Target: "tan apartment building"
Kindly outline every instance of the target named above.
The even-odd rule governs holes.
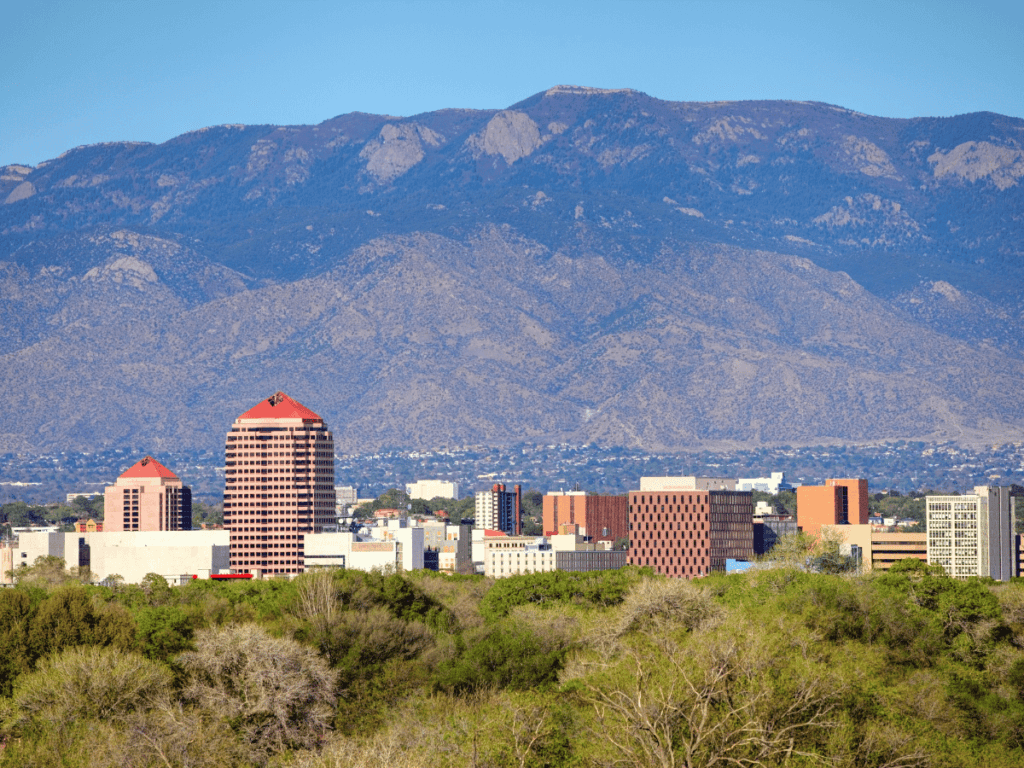
[[[113,485],[106,487],[104,494],[104,515],[103,530],[110,532],[145,531],[172,531],[191,530],[191,490],[182,483],[178,476],[151,456],[147,456],[134,464],[118,477]]]
[[[226,437],[224,512],[225,528],[230,531],[230,568],[236,573],[283,574],[301,573],[305,569],[304,540],[307,535],[321,532],[335,523],[334,466],[333,436],[320,416],[282,392],[278,392],[242,414],[235,421]]]

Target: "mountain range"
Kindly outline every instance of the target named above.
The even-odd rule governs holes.
[[[79,147],[40,165],[0,167],[0,382],[6,393],[0,452],[140,446],[150,450],[216,447],[235,416],[280,389],[322,414],[346,453],[396,446],[585,442],[672,450],[720,446],[918,439],[984,443],[1019,441],[1024,430],[1024,120],[985,112],[945,118],[889,119],[806,101],[668,103],[636,91],[557,86],[503,110],[450,109],[409,117],[349,113],[313,126],[216,126],[155,144],[125,142]]]

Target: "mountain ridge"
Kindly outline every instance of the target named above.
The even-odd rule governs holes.
[[[105,144],[71,150],[44,164],[0,168],[0,380],[10,393],[28,389],[0,432],[0,451],[109,445],[130,435],[195,447],[215,446],[238,409],[278,389],[309,396],[329,422],[346,425],[338,445],[347,449],[385,445],[577,440],[678,449],[707,445],[923,438],[990,441],[1020,437],[1024,414],[1013,396],[1024,369],[1024,264],[1019,211],[1024,209],[1024,121],[991,113],[893,120],[806,102],[666,103],[636,91],[556,86],[501,110],[443,110],[404,118],[349,113],[312,126],[213,126],[157,144]],[[110,413],[93,413],[87,405],[95,391],[112,397]],[[167,410],[158,420],[145,415],[147,402]]]

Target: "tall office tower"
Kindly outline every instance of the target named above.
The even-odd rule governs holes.
[[[239,416],[227,434],[224,506],[225,527],[230,530],[230,565],[235,573],[299,573],[304,571],[304,536],[319,532],[335,522],[334,462],[333,436],[320,416],[283,393],[278,392]]]
[[[928,564],[941,564],[950,576],[963,579],[972,576],[989,576],[997,580],[1006,581],[1017,575],[1018,560],[1015,541],[1015,502],[1010,487],[976,486],[973,494],[958,496],[926,496]]]
[[[629,564],[649,566],[659,573],[672,577],[689,579],[725,569],[727,559],[749,560],[753,554],[752,492],[709,489],[713,479],[690,478],[641,478],[641,490],[629,492]]]
[[[822,525],[866,525],[868,521],[868,485],[866,479],[828,479],[823,486],[801,486],[797,488],[797,515],[799,527],[807,534],[817,535]]]
[[[110,532],[143,531],[170,531],[191,530],[191,490],[170,470],[150,456],[146,456],[121,474],[112,486],[106,487],[104,495],[104,530]]]
[[[500,530],[511,536],[518,536],[521,531],[521,517],[520,510],[521,486],[516,485],[513,492],[506,491],[506,484],[495,484],[491,490],[478,492],[475,497],[475,518],[474,527],[478,529],[495,530]]]

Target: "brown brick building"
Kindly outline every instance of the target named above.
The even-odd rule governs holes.
[[[627,496],[609,496],[587,495],[581,491],[547,493],[542,499],[543,523],[544,535],[553,535],[558,533],[562,525],[571,524],[579,525],[579,532],[592,541],[613,541],[629,537],[629,502]]]
[[[640,491],[631,491],[629,495],[629,511],[630,531],[629,563],[640,566],[651,566],[656,572],[672,577],[688,579],[705,575],[713,571],[724,571],[726,559],[750,560],[753,556],[752,493],[726,490],[661,490],[646,490],[642,480]]]
[[[227,436],[224,507],[225,528],[230,530],[230,565],[234,573],[298,573],[304,570],[304,536],[322,531],[324,526],[334,523],[334,448],[332,435],[321,417],[283,393],[278,392],[238,417]]]

